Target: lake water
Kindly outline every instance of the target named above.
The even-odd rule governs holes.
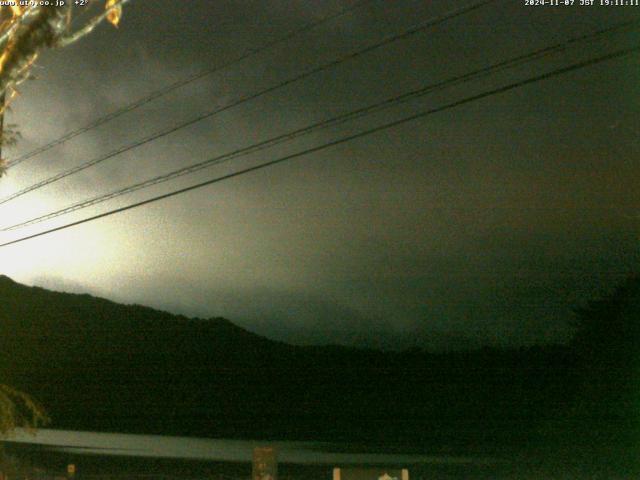
[[[519,452],[505,450],[502,456],[445,455],[387,452],[364,445],[358,446],[342,443],[235,440],[69,431],[44,429],[34,433],[19,431],[8,437],[0,437],[0,443],[9,443],[9,451],[44,460],[54,472],[64,475],[67,463],[77,463],[82,472],[81,480],[199,480],[245,480],[250,477],[253,448],[261,446],[276,446],[281,480],[331,480],[333,467],[378,466],[384,469],[398,467],[408,468],[411,480],[462,479],[469,480],[564,479],[606,478],[610,480],[637,480],[640,476],[636,450],[616,449],[596,455],[600,460],[594,461],[594,451],[560,446],[551,446],[540,451]]]
[[[278,452],[278,461],[284,463],[322,465],[386,464],[391,465],[424,463],[431,464],[461,464],[488,465],[502,462],[499,458],[482,457],[387,453],[381,452],[359,451],[351,445],[334,443],[275,441],[276,442],[142,435],[88,432],[42,429],[34,433],[20,430],[9,436],[0,437],[1,441],[18,444],[27,444],[38,445],[54,451],[81,454],[89,454],[182,459],[228,462],[251,462],[254,447],[270,445],[276,447]],[[345,447],[349,447],[349,453],[344,453]]]

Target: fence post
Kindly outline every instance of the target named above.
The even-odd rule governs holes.
[[[253,451],[252,476],[252,480],[277,480],[277,458],[276,449],[273,447],[256,447]]]

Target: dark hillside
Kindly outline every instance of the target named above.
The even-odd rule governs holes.
[[[528,443],[534,435],[574,411],[584,371],[578,368],[576,350],[565,346],[502,350],[486,348],[477,351],[434,354],[418,350],[396,353],[338,347],[298,347],[272,341],[241,329],[225,319],[190,319],[136,305],[122,305],[93,296],[59,293],[22,285],[0,276],[1,374],[12,384],[33,394],[47,406],[54,422],[52,427],[91,430],[198,435],[217,437],[263,437],[293,439],[341,439],[428,444],[438,447],[473,449]]]

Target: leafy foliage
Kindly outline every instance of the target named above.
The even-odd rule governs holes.
[[[40,426],[49,422],[49,418],[43,408],[31,397],[25,393],[8,386],[0,384],[0,433],[6,433],[20,427],[25,428],[34,428]]]
[[[18,85],[31,77],[31,68],[43,49],[50,48],[61,48],[76,42],[94,30],[96,26],[106,20],[117,27],[122,13],[122,6],[127,0],[106,0],[102,13],[95,15],[92,19],[80,26],[74,24],[75,12],[79,7],[86,10],[87,6],[77,7],[70,1],[58,6],[41,5],[37,1],[27,6],[14,5],[0,6],[0,117],[6,107],[16,95]],[[4,130],[0,136],[1,145],[8,145],[7,140],[16,140],[15,134],[5,135]],[[7,170],[4,162],[0,158],[0,176]],[[89,5],[98,3],[94,0]]]

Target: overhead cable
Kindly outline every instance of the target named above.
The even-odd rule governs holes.
[[[418,119],[482,99],[555,77],[609,60],[622,57],[640,51],[640,44],[632,47],[618,50],[545,73],[461,99],[445,105],[427,110],[350,135],[270,161],[211,179],[206,181],[108,211],[76,221],[42,231],[0,244],[0,247],[4,247],[83,224],[179,195],[194,190],[279,164],[314,153],[382,131],[399,126]]]

